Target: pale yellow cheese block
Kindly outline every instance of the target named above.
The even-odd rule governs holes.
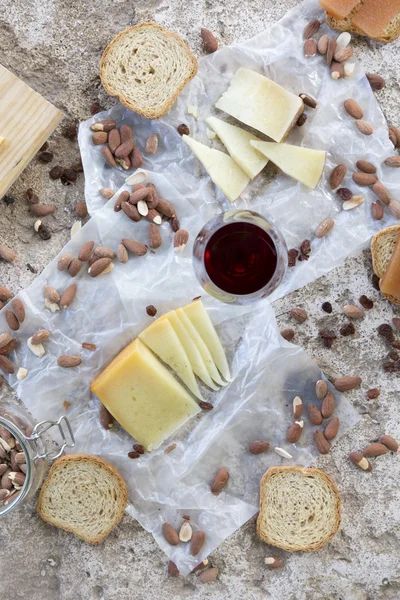
[[[304,109],[304,104],[300,97],[288,91],[280,85],[258,73],[244,67],[240,67],[232,78],[229,88],[222,95],[215,106],[221,110],[279,142],[285,139]]]
[[[187,330],[190,336],[196,345],[205,364],[210,376],[218,385],[223,386],[228,385],[223,380],[220,375],[209,350],[195,327],[182,308],[178,308],[176,313],[181,322]]]
[[[249,178],[246,174],[232,158],[228,155],[215,149],[212,149],[188,136],[183,134],[182,139],[188,145],[207,171],[211,179],[215,184],[227,197],[232,202],[236,200],[242,193],[249,183]]]
[[[183,308],[183,312],[185,313],[192,323],[201,337],[210,352],[215,364],[224,378],[229,382],[231,379],[230,371],[224,350],[218,335],[210,318],[201,301],[202,300],[197,300]]]
[[[172,311],[162,316],[158,320],[168,319],[178,337],[187,355],[192,367],[194,374],[198,376],[203,382],[207,386],[216,391],[220,388],[214,384],[209,374],[199,351],[195,343],[178,317],[175,311]]]
[[[188,357],[174,329],[169,321],[165,319],[163,320],[158,319],[141,333],[138,337],[165,363],[172,369],[198,399],[203,400]]]
[[[310,188],[315,189],[321,178],[324,169],[326,158],[326,152],[292,145],[267,142],[253,142],[252,140],[251,145],[262,153],[286,174]]]
[[[167,438],[191,417],[200,411],[197,403],[161,362],[157,358],[140,340],[136,339],[119,354],[91,384],[91,390],[101,401],[126,431],[149,451],[158,448],[161,444]]]
[[[231,156],[240,167],[251,179],[255,178],[266,165],[269,161],[265,157],[253,148],[250,143],[251,140],[262,141],[251,133],[241,128],[221,120],[215,117],[210,117],[206,119],[207,124],[213,129],[221,141],[225,146]]]

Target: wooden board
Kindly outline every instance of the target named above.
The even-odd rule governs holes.
[[[0,64],[0,138],[6,138],[0,145],[0,200],[24,169],[59,123],[64,116],[61,112],[12,73]]]

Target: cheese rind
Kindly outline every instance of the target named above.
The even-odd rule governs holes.
[[[229,88],[222,95],[215,106],[247,125],[252,127],[268,136],[279,143],[287,137],[291,129],[304,109],[303,101],[297,96],[273,81],[256,72],[241,66],[232,78]]]
[[[183,308],[183,311],[190,320],[198,332],[210,352],[215,364],[224,378],[229,382],[231,379],[230,371],[224,350],[218,335],[210,318],[201,301],[202,300],[197,300]]]
[[[196,402],[152,352],[138,338],[121,352],[91,384],[91,389],[125,430],[149,451],[157,448],[168,437],[186,421],[200,411]]]
[[[241,128],[221,120],[215,117],[210,117],[206,119],[207,124],[210,125],[227,149],[230,155],[240,167],[251,179],[255,178],[266,165],[269,161],[265,157],[254,149],[250,144],[250,140],[262,141],[251,133]]]
[[[189,359],[174,329],[169,321],[165,319],[158,319],[141,333],[138,337],[165,363],[172,369],[198,399],[203,400],[194,375]]]
[[[208,172],[211,179],[221,190],[231,202],[235,201],[241,194],[247,186],[249,182],[249,178],[246,174],[230,156],[217,150],[212,149],[188,136],[183,134],[182,139],[190,148]]]
[[[267,142],[251,142],[251,145],[262,153],[286,174],[310,188],[315,189],[320,180],[325,165],[326,157],[326,152],[292,145]]]

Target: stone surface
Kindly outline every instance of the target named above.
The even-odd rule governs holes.
[[[221,570],[216,584],[200,585],[195,575],[176,579],[167,577],[165,556],[148,533],[129,517],[100,546],[90,547],[68,534],[45,525],[36,514],[34,501],[13,515],[2,520],[0,530],[2,599],[63,600],[136,600],[200,598],[247,600],[398,600],[400,596],[400,527],[399,456],[389,454],[374,461],[373,473],[362,473],[347,461],[347,452],[361,448],[384,431],[400,438],[400,423],[398,403],[399,375],[383,373],[382,364],[389,350],[375,332],[378,325],[400,315],[400,309],[388,303],[370,286],[371,263],[368,251],[311,285],[276,303],[275,307],[280,327],[293,326],[296,332],[295,341],[304,346],[331,379],[344,373],[363,377],[362,388],[347,394],[365,419],[334,446],[330,455],[317,462],[336,479],[344,501],[343,523],[339,534],[328,547],[317,553],[290,555],[275,551],[284,560],[284,569],[269,571],[262,562],[265,555],[275,552],[256,538],[253,519],[215,551],[209,561]],[[98,76],[98,62],[104,47],[118,31],[136,22],[153,19],[181,34],[197,54],[201,54],[199,26],[213,30],[222,45],[246,39],[268,27],[297,2],[290,0],[233,0],[229,2],[154,0],[129,3],[118,0],[83,0],[74,3],[67,0],[0,0],[1,62],[64,111],[68,122],[88,118],[90,103],[98,100],[106,108],[114,102],[101,89]],[[64,245],[75,220],[74,203],[83,198],[83,174],[75,185],[65,187],[49,179],[48,170],[56,164],[67,166],[79,158],[77,143],[62,137],[63,124],[49,141],[56,158],[48,166],[34,160],[9,192],[17,199],[11,206],[0,200],[0,241],[14,248],[19,256],[16,265],[0,264],[0,282],[16,292],[30,283],[35,276]],[[399,41],[386,46],[361,40],[355,42],[356,52],[368,72],[378,72],[387,78],[387,86],[376,94],[389,121],[399,126]],[[320,328],[337,329],[347,321],[342,312],[343,304],[356,304],[363,292],[375,302],[363,321],[355,321],[356,334],[346,338],[339,335],[331,350],[324,348],[317,335]],[[33,230],[34,218],[29,213],[23,192],[33,186],[44,203],[56,203],[58,213],[42,220],[53,231],[51,240],[43,242]],[[287,312],[294,305],[307,309],[309,320],[301,325],[292,322]],[[366,391],[375,386],[382,390],[378,400],[366,400]],[[334,307],[331,316],[324,313],[320,307],[328,299]],[[0,400],[16,398],[4,385],[0,391]]]

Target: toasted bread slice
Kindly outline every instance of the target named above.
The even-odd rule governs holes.
[[[327,544],[338,531],[341,521],[341,500],[339,492],[333,480],[324,472],[316,468],[286,467],[270,467],[262,478],[260,486],[260,510],[257,522],[257,535],[265,542],[289,552],[318,550]]]
[[[198,66],[197,61],[183,41],[175,34],[154,23],[144,23],[126,29],[118,34],[106,48],[101,59],[100,74],[103,85],[108,93],[119,98],[122,104],[149,119],[157,119],[167,113],[186,84],[196,75]]]
[[[373,269],[376,275],[381,279],[385,273],[392,255],[397,238],[400,232],[400,225],[394,225],[378,232],[371,240],[371,248]],[[400,301],[396,298],[387,294],[383,294],[389,301],[400,305]]]
[[[383,3],[379,3],[374,0],[360,0],[346,17],[342,18],[338,18],[334,13],[332,8],[328,8],[330,3],[325,0],[320,0],[321,5],[327,9],[326,14],[327,23],[333,28],[341,31],[345,31],[369,37],[376,40],[387,43],[392,41],[400,35],[400,5],[399,0],[385,0]]]
[[[127,487],[121,475],[112,465],[95,456],[82,454],[64,456],[55,461],[51,468],[40,493],[37,510],[44,521],[50,524],[72,533],[87,542],[95,544],[104,540],[115,526],[120,522],[127,504]]]

